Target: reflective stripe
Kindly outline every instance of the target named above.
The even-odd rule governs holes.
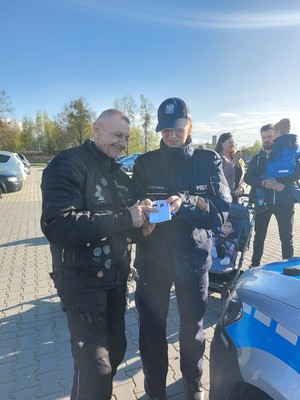
[[[285,339],[291,343],[296,346],[298,338],[298,336],[285,327],[278,323],[277,324],[275,331]]]
[[[254,318],[255,318],[262,323],[268,327],[270,327],[271,323],[271,318],[266,315],[263,313],[257,310],[255,310],[254,314]]]
[[[299,373],[300,373],[300,341],[298,333],[293,332],[281,324],[255,308],[246,303],[243,302],[243,318],[230,325],[226,326],[226,330],[237,348],[254,348],[259,349],[271,354],[286,364]]]
[[[252,307],[249,305],[245,303],[243,303],[243,311],[247,313],[247,314],[251,314]]]

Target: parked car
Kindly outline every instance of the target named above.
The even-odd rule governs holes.
[[[3,171],[1,172],[0,173],[0,197],[1,199],[3,193],[7,193],[14,192],[21,190],[22,186],[23,186],[23,182],[19,176],[15,174]]]
[[[14,153],[0,150],[0,172],[4,172],[2,171],[9,172],[15,174],[20,177],[22,181],[26,180],[26,176],[27,176],[23,162],[22,162],[17,153]]]
[[[228,300],[226,308],[216,327],[211,345],[210,358],[210,400],[300,400],[300,258],[293,258],[288,260],[268,264],[247,270],[239,279]]]
[[[125,157],[115,160],[121,164],[121,168],[126,172],[132,172],[136,159],[143,153],[134,153]]]
[[[28,174],[30,174],[30,169],[31,165],[27,158],[26,158],[24,154],[20,153],[18,153],[19,158],[20,158],[23,163],[25,168],[25,172]]]
[[[118,157],[117,157],[115,161],[119,163],[121,163],[121,160],[125,158],[125,157],[129,157],[125,155],[123,155]]]

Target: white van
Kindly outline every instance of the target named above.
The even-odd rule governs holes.
[[[24,165],[17,153],[14,153],[0,150],[0,171],[10,172],[15,174],[20,177],[21,180],[25,182],[27,175],[25,171]]]

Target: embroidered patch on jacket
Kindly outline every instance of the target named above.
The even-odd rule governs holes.
[[[208,187],[208,185],[206,184],[204,185],[196,185],[196,191],[207,191]]]
[[[155,190],[166,190],[166,187],[164,186],[148,186],[147,189],[149,192]]]
[[[103,191],[102,187],[98,184],[97,184],[95,188],[95,194],[94,196],[99,200],[97,201],[102,201],[104,200]]]

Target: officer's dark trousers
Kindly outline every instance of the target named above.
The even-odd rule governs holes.
[[[171,286],[172,282],[161,279],[141,280],[141,278],[137,280],[136,299],[136,305],[139,313],[140,331],[140,337],[139,342],[145,380],[145,390],[148,395],[152,397],[156,397],[165,395],[166,387],[166,378],[168,370],[168,359],[166,333],[166,321],[168,312]],[[188,383],[199,383],[202,373],[202,364],[205,347],[205,339],[203,329],[203,317],[207,306],[208,290],[208,272],[196,279],[192,279],[184,284],[175,284],[178,309],[180,320],[179,342],[180,346],[180,367],[183,376]]]
[[[112,379],[118,366],[122,362],[126,348],[126,343],[124,315],[126,307],[126,281],[122,286],[112,289],[99,291],[95,294],[76,295],[76,304],[72,305],[68,304],[66,310],[70,334],[71,348],[74,361],[74,376],[71,396],[71,400],[110,400],[112,393]]]
[[[253,248],[252,265],[257,267],[260,263],[264,248],[264,242],[266,237],[267,231],[271,216],[274,215],[277,221],[282,250],[282,259],[293,257],[294,253],[293,242],[293,228],[295,209],[294,204],[280,204],[270,205],[268,204],[269,209],[256,215],[255,222],[255,236],[253,244]]]

